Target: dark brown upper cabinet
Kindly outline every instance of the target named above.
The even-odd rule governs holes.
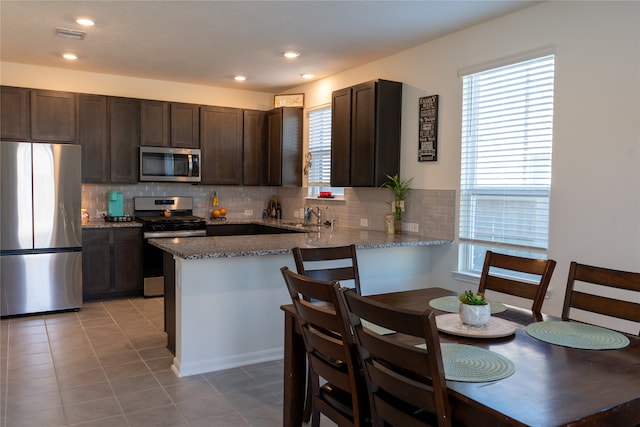
[[[242,185],[243,171],[243,110],[234,108],[202,106],[200,110],[201,114],[200,120],[201,126],[201,150],[202,154],[201,165],[201,179],[203,184],[231,185]]]
[[[170,146],[178,148],[200,148],[200,122],[199,105],[178,103],[170,103],[170,136],[171,134]]]
[[[398,174],[400,167],[400,147],[402,96],[402,83],[385,80],[376,80],[332,92],[331,186],[376,187],[387,181],[386,176]]]
[[[110,178],[109,168],[110,164],[110,157],[108,133],[108,109],[106,96],[80,94],[78,97],[78,141],[82,148],[82,183],[108,183]]]
[[[303,112],[302,108],[288,107],[282,107],[267,112],[267,142],[266,185],[275,186],[302,186],[302,126]]]
[[[0,89],[0,110],[1,114],[0,121],[0,137],[3,139],[16,140],[30,140],[30,90],[25,88],[2,86]]]
[[[110,182],[115,183],[137,183],[139,178],[139,153],[140,134],[139,125],[140,121],[139,117],[140,111],[139,100],[128,98],[122,98],[108,97],[109,117],[109,138],[110,160]]]
[[[243,175],[242,184],[249,186],[258,186],[263,184],[265,180],[264,176],[266,153],[266,112],[255,110],[243,110]]]
[[[31,90],[31,101],[30,105],[31,109],[31,140],[36,141],[67,142],[76,142],[76,94],[74,93],[43,90]]]
[[[147,146],[157,146],[170,147],[170,123],[169,104],[168,102],[148,100],[142,100],[140,103],[140,145]]]

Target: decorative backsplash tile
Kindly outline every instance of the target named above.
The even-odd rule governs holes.
[[[192,196],[194,201],[194,214],[198,216],[209,217],[213,192],[217,192],[221,206],[227,209],[227,217],[231,219],[260,219],[271,196],[276,195],[281,203],[283,219],[294,221],[303,221],[299,211],[306,205],[313,207],[320,207],[323,212],[323,220],[335,219],[338,225],[362,229],[361,220],[366,219],[368,229],[385,231],[385,214],[391,213],[390,203],[393,198],[388,190],[377,188],[345,188],[344,200],[333,200],[305,199],[308,189],[295,187],[250,187],[193,185],[174,183],[141,183],[129,185],[83,184],[82,189],[82,208],[88,209],[92,218],[98,217],[97,212],[107,210],[107,191],[114,190],[123,193],[125,214],[133,215],[133,197]],[[411,189],[405,202],[406,210],[403,217],[403,222],[417,224],[420,235],[440,239],[453,240],[455,235],[455,216],[456,190],[429,190]]]

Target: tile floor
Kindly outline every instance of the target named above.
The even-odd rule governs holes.
[[[133,298],[109,301],[86,303],[80,311],[0,320],[0,426],[12,427],[25,426],[107,426],[111,427],[166,426],[214,426],[227,427],[256,426],[265,427],[282,425],[282,361],[269,362],[182,378],[176,377],[170,370],[171,356],[166,347],[166,336],[163,331],[163,298]]]

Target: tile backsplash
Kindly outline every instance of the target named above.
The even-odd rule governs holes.
[[[390,203],[393,197],[388,190],[377,188],[345,188],[345,199],[306,199],[307,189],[296,187],[253,187],[194,185],[179,183],[142,183],[127,185],[82,184],[82,208],[88,209],[92,218],[99,217],[98,212],[107,210],[107,191],[114,190],[123,193],[125,214],[133,215],[133,197],[191,196],[194,201],[194,215],[205,217],[209,217],[210,208],[213,191],[217,192],[221,206],[227,208],[227,218],[237,220],[260,219],[271,196],[276,195],[281,203],[283,219],[301,222],[301,210],[306,205],[314,208],[320,207],[323,212],[323,220],[335,219],[337,225],[355,228],[364,228],[381,231],[385,230],[385,214],[391,213]],[[405,202],[406,209],[402,222],[416,224],[420,235],[440,239],[454,240],[456,190],[429,190],[411,189]]]

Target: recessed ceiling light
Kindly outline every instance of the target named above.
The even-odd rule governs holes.
[[[77,55],[76,55],[72,53],[65,53],[62,55],[64,59],[70,60],[74,60],[78,59]]]
[[[236,76],[233,78],[237,81],[244,81],[246,80],[246,76],[240,75]]]
[[[299,57],[301,53],[290,51],[284,53],[284,56],[289,59],[294,59]]]
[[[301,77],[305,79],[311,79],[315,76],[314,75],[309,73],[304,73],[306,74],[301,74]]]
[[[76,20],[76,24],[77,23],[84,26],[93,26],[95,25],[94,21],[88,18],[79,18],[77,19]]]

